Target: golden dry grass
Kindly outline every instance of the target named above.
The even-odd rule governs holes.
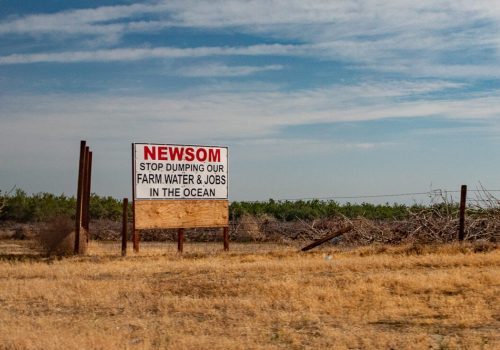
[[[143,244],[141,254],[120,258],[118,244],[90,242],[89,256],[50,260],[28,255],[17,242],[0,242],[0,330],[0,349],[142,349],[159,348],[184,349],[366,349],[371,348],[392,349],[500,349],[500,252],[496,249],[475,254],[472,246],[447,245],[434,247],[365,247],[349,251],[326,248],[308,253],[297,253],[297,247],[267,244],[232,244],[230,252],[221,252],[221,244],[186,244],[183,256],[176,253],[174,244]]]

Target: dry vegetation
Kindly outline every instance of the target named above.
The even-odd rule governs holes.
[[[303,349],[307,348],[364,349],[368,348],[419,349],[496,349],[500,348],[500,253],[495,243],[431,245],[368,246],[350,250],[328,247],[307,253],[298,253],[296,246],[272,244],[232,244],[230,252],[221,252],[221,243],[186,244],[184,255],[177,254],[173,244],[143,243],[141,254],[120,258],[118,244],[90,242],[88,256],[59,259],[43,258],[25,249],[30,242],[0,241],[0,349],[138,349],[161,348],[184,349]]]
[[[59,216],[53,218],[40,229],[38,236],[38,240],[43,252],[47,255],[55,255],[59,256],[72,255],[74,252],[75,237],[74,222],[68,218]],[[82,239],[82,243],[87,241]]]

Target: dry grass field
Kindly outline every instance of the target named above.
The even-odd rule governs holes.
[[[500,251],[493,246],[453,245],[429,246],[376,246],[345,250],[327,247],[306,253],[297,253],[297,247],[271,244],[231,244],[231,252],[223,252],[220,244],[204,244],[186,243],[184,255],[178,255],[174,244],[143,244],[141,254],[120,258],[118,244],[91,242],[88,256],[59,259],[48,259],[29,254],[28,243],[19,241],[0,241],[0,349],[143,349],[160,348],[183,349],[391,349],[500,349]]]

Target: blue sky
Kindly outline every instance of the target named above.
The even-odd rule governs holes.
[[[230,200],[345,196],[363,194],[422,192],[431,188],[458,189],[461,184],[500,189],[500,64],[500,5],[492,1],[252,1],[1,1],[0,6],[0,186],[4,192],[14,186],[33,192],[75,193],[79,139],[87,139],[94,152],[94,192],[119,197],[130,196],[130,142],[144,142],[228,145],[230,154]],[[421,201],[422,197],[399,199],[406,202]]]

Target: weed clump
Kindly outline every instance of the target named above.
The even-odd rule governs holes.
[[[50,219],[40,231],[38,239],[43,252],[48,255],[65,256],[72,255],[74,252],[75,236],[74,227],[74,223],[70,218],[62,216],[58,216]],[[84,252],[86,249],[86,236],[83,231],[82,234],[83,239],[81,239],[80,246]]]

